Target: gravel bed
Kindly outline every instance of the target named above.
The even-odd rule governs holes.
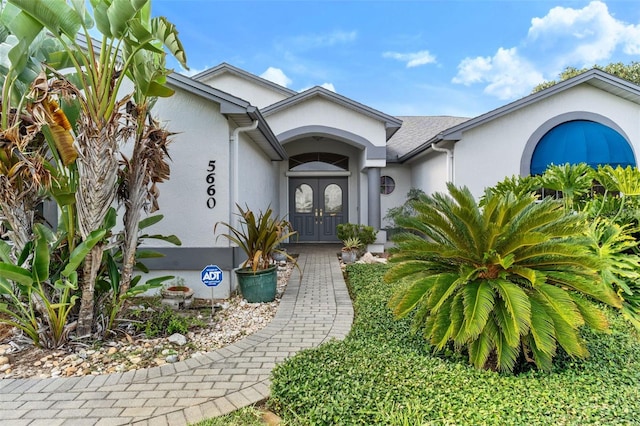
[[[268,303],[247,303],[241,296],[237,295],[228,300],[213,301],[217,312],[211,317],[211,300],[197,300],[192,308],[180,313],[197,319],[201,325],[190,329],[187,334],[149,339],[142,333],[138,334],[121,331],[116,338],[108,339],[91,343],[73,343],[60,350],[37,349],[27,342],[12,329],[0,334],[0,378],[38,378],[84,376],[127,371],[156,366],[184,360],[231,344],[265,327],[274,317],[294,266],[290,262],[278,268],[278,289],[275,301]],[[128,309],[145,309],[145,306],[133,306]]]

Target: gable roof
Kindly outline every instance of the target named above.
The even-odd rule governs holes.
[[[443,131],[433,137],[420,146],[401,156],[397,161],[406,162],[430,148],[432,144],[445,140],[456,142],[461,139],[464,132],[521,109],[582,84],[587,84],[634,103],[640,104],[640,86],[598,69],[592,69],[577,76],[558,83],[548,88],[525,97],[454,126]]]
[[[448,116],[399,116],[398,118],[402,120],[402,127],[391,137],[387,143],[387,162],[395,162],[406,154],[421,146],[439,133],[456,125],[469,120],[469,118]]]
[[[311,88],[267,107],[262,109],[264,114],[267,117],[280,111],[285,110],[295,105],[315,97],[319,97],[330,101],[344,107],[384,123],[386,131],[386,139],[389,140],[400,128],[402,124],[402,120],[386,114],[331,91],[320,86],[315,86]]]
[[[264,151],[271,160],[283,160],[288,158],[287,153],[279,142],[257,107],[253,106],[248,102],[239,98],[178,73],[173,73],[166,77],[169,86],[181,89],[200,97],[219,104],[221,113],[232,120],[239,127],[243,127],[252,125],[254,121],[258,120],[258,127],[254,130],[246,132],[252,140]]]
[[[202,81],[208,78],[227,73],[234,75],[280,93],[288,97],[297,94],[297,92],[293,90],[277,84],[263,78],[231,65],[223,62],[221,64],[192,76],[194,80]]]

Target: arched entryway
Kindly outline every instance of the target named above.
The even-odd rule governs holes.
[[[337,242],[337,225],[348,221],[348,194],[349,158],[343,155],[324,152],[310,152],[292,156],[289,160],[289,202],[290,222],[298,233],[297,237],[299,242]]]

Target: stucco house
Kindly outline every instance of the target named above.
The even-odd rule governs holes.
[[[536,174],[548,164],[585,161],[594,164],[636,164],[635,154],[640,146],[640,87],[598,70],[593,70],[474,118],[440,116],[424,117],[394,117],[318,86],[297,93],[226,63],[190,77],[172,73],[168,83],[177,91],[173,97],[159,100],[154,111],[175,135],[170,153],[173,161],[171,180],[161,186],[160,211],[165,217],[154,231],[180,236],[182,247],[154,247],[167,256],[148,263],[154,274],[174,273],[193,285],[198,296],[210,297],[210,290],[199,283],[202,267],[215,263],[225,271],[223,283],[214,289],[214,297],[228,297],[234,286],[232,269],[244,259],[224,238],[216,239],[212,228],[219,221],[235,223],[236,203],[258,211],[271,207],[278,215],[288,217],[299,234],[299,242],[337,242],[336,225],[345,222],[368,224],[380,230],[386,226],[384,217],[389,208],[402,204],[410,188],[419,188],[428,193],[444,190],[447,181],[466,186],[476,195],[507,176]],[[383,244],[387,235],[380,231],[377,243]]]

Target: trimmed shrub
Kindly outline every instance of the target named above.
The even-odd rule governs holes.
[[[371,226],[360,225],[360,224],[345,223],[343,224],[337,224],[337,236],[339,240],[344,241],[348,239],[355,238],[359,239],[362,244],[366,246],[366,245],[374,243],[376,238],[376,233],[375,229]]]

